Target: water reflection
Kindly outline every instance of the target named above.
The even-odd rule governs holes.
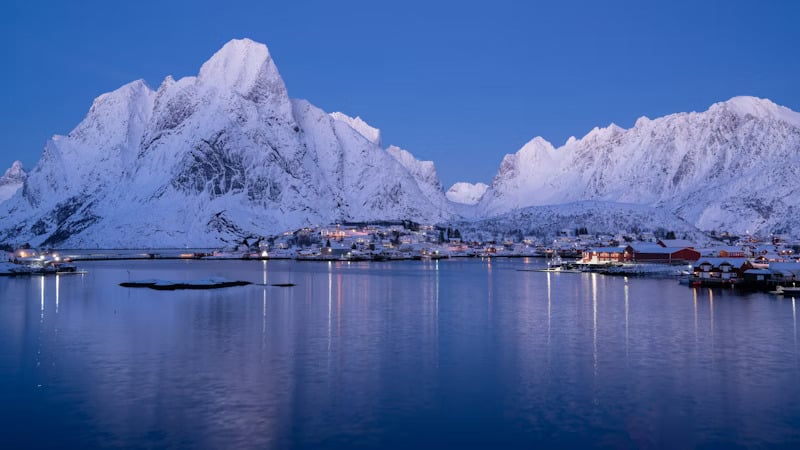
[[[709,306],[710,328],[711,350],[712,364],[715,360],[715,341],[714,336],[715,332],[714,321],[714,294],[713,290],[709,288],[708,290],[709,296]]]
[[[547,271],[546,275],[547,285],[547,329],[548,333],[547,335],[547,339],[548,349],[550,344],[551,338],[551,298],[551,273]]]
[[[624,277],[624,283],[625,281],[624,290],[625,316],[625,340],[626,362],[629,357],[629,294],[628,277]]]
[[[45,300],[45,278],[46,277],[43,276],[39,277],[40,287],[40,295],[41,315],[41,319],[44,320]]]
[[[486,260],[487,282],[487,315],[490,321],[492,316],[493,296],[493,286],[492,263],[492,258],[488,257]]]
[[[330,355],[332,336],[332,295],[333,283],[332,262],[329,260],[327,264],[328,268],[328,298],[327,331],[329,359],[330,362]]]
[[[435,292],[435,320],[438,321],[439,303],[440,281],[439,264],[439,260],[436,260],[435,273],[436,271]]]
[[[695,347],[697,351],[699,345],[698,330],[698,287],[692,287],[693,301],[694,330],[695,342]]]
[[[796,314],[795,299],[796,298],[792,297],[792,306],[793,328],[793,337],[794,339],[795,355],[797,359],[797,325]]]
[[[59,307],[60,283],[60,275],[57,274],[55,277],[55,304],[56,309],[55,311],[57,315]]]
[[[597,281],[598,273],[591,273],[592,287],[592,297],[593,319],[592,327],[593,331],[593,363],[594,375],[597,375],[598,358],[597,347]]]
[[[602,445],[616,448],[788,444],[800,441],[796,308],[791,302],[792,330],[786,322],[790,305],[759,294],[740,298],[708,292],[709,327],[701,326],[705,293],[670,281],[516,271],[520,261],[498,259],[368,264],[270,262],[192,263],[188,273],[184,262],[159,261],[134,264],[139,278],[162,277],[169,272],[199,278],[211,274],[273,283],[291,276],[296,288],[257,286],[206,292],[123,292],[117,285],[131,267],[117,263],[87,264],[92,275],[81,282],[78,277],[0,280],[0,393],[14,413],[2,417],[16,444],[41,443],[29,424],[56,417],[48,426],[69,446],[120,447],[204,447],[257,446],[262,448],[443,447],[565,447],[581,448]],[[704,349],[711,338],[713,366],[707,352],[691,352],[692,334]],[[34,392],[32,380],[43,380],[46,391]],[[59,316],[51,314],[54,297]]]
[[[262,350],[266,347],[266,343],[267,335],[266,331],[267,321],[267,262],[265,259],[262,263],[263,276],[262,278],[263,282],[262,295]]]

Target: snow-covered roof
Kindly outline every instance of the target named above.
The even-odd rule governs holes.
[[[789,272],[795,275],[800,275],[800,263],[796,262],[770,262],[769,265],[769,270],[775,272]]]
[[[622,246],[618,246],[614,247],[593,247],[588,250],[591,252],[603,253],[601,252],[610,253],[623,252],[626,248]]]
[[[649,243],[632,243],[631,246],[635,252],[640,253],[665,254],[672,254],[682,250],[684,250],[688,247],[663,247],[657,244]]]
[[[661,239],[659,242],[663,243],[665,247],[691,248],[695,247],[697,245],[689,240],[679,239]]]
[[[715,247],[712,249],[718,252],[724,251],[730,253],[744,253],[744,251],[741,247],[735,246],[718,246],[720,247]]]
[[[767,269],[749,269],[744,272],[746,274],[767,275],[771,275],[772,273],[773,272]]]
[[[716,257],[712,258],[704,257],[698,260],[694,263],[694,267],[699,266],[707,263],[710,264],[714,267],[718,267],[721,265],[726,263],[732,266],[736,267],[740,267],[749,262],[748,258],[742,258],[732,257],[724,258]]]

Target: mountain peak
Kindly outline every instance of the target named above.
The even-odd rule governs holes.
[[[584,136],[581,140],[600,139],[606,139],[610,137],[621,133],[626,130],[612,122],[609,126],[605,127],[595,127]]]
[[[514,155],[516,160],[522,161],[525,164],[535,161],[541,162],[545,161],[549,161],[555,156],[555,148],[548,140],[538,136],[528,142]]]
[[[235,39],[228,42],[205,63],[201,67],[198,79],[204,83],[220,89],[230,89],[242,95],[249,95],[255,88],[278,89],[285,93],[285,87],[266,45],[244,38],[246,39]]]
[[[526,152],[543,151],[541,150],[549,151],[554,150],[553,145],[548,141],[540,136],[536,136],[524,145],[520,150]]]
[[[16,160],[0,179],[0,204],[10,198],[21,188],[27,177],[26,173],[23,169],[21,161]]]
[[[152,93],[152,90],[144,79],[137,79],[122,86],[112,91],[104,93],[95,98],[93,102],[92,108],[95,108],[99,105],[110,99],[129,99],[140,96],[143,94],[148,94]]]
[[[4,175],[4,178],[9,177],[17,177],[25,174],[21,161],[17,160],[14,161],[9,169],[7,169]]]
[[[750,115],[759,118],[775,118],[800,126],[800,114],[790,109],[776,104],[768,99],[751,96],[736,96],[726,101],[713,104],[708,111],[712,112],[726,110],[743,117]]]

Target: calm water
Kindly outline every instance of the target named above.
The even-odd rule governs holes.
[[[90,274],[42,278],[0,278],[0,447],[78,447],[441,448],[447,446],[478,448],[552,447],[665,448],[795,447],[800,445],[800,362],[797,331],[797,306],[792,299],[682,286],[673,280],[629,279],[588,274],[553,274],[516,271],[539,264],[536,260],[456,260],[439,262],[345,263],[155,261],[81,263]],[[211,291],[161,292],[117,287],[120,280],[148,278],[194,279],[218,275],[257,282],[293,282],[293,288],[250,286]]]

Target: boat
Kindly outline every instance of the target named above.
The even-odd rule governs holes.
[[[770,291],[770,293],[778,295],[790,296],[795,297],[800,297],[800,286],[785,286],[777,285],[775,291]]]

